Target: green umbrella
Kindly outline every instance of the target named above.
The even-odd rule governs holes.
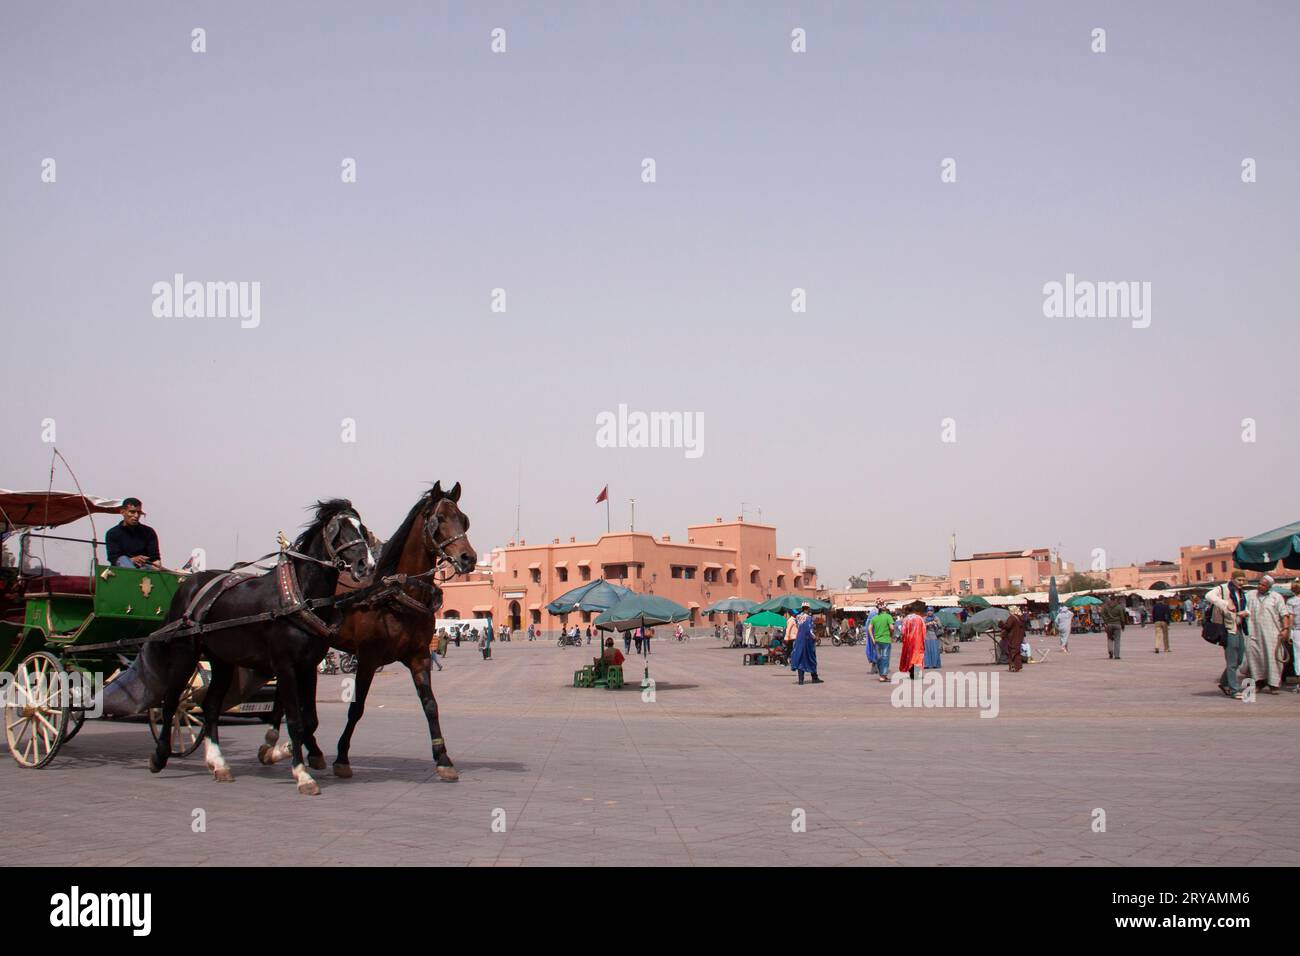
[[[1003,608],[990,607],[970,616],[960,627],[961,636],[966,639],[974,635],[998,628],[1002,621],[1006,620],[1011,614]]]
[[[1238,544],[1233,553],[1234,565],[1239,568],[1264,572],[1272,571],[1277,562],[1281,561],[1284,567],[1291,569],[1300,569],[1300,521],[1243,540]]]
[[[785,627],[786,623],[786,619],[776,612],[770,611],[762,611],[748,617],[745,622],[754,627]]]
[[[678,622],[689,618],[691,612],[680,604],[656,595],[632,593],[596,618],[593,623],[598,629],[608,631],[628,631],[637,628]],[[647,656],[642,687],[648,686],[649,678]]]
[[[715,602],[704,609],[702,613],[709,614],[716,612],[738,612],[745,613],[751,611],[757,606],[757,602],[736,597],[731,597]]]
[[[1101,605],[1103,602],[1099,599],[1089,595],[1073,597],[1066,601],[1067,606],[1073,607]]]
[[[804,604],[808,604],[811,611],[828,611],[831,607],[830,603],[796,594],[784,594],[772,598],[754,607],[754,611],[787,611],[798,612]]]
[[[958,603],[963,607],[984,609],[991,606],[987,600],[980,596],[974,595],[971,595],[960,598]]]
[[[941,625],[946,628],[958,629],[962,623],[960,614],[956,609],[950,608],[939,608],[936,613]]]

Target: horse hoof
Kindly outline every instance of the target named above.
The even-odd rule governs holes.
[[[148,763],[148,766],[151,773],[159,773],[165,766],[165,761],[160,761],[156,754],[150,756]]]
[[[323,755],[318,754],[308,755],[308,764],[311,769],[319,770],[323,770],[327,767]]]
[[[453,766],[437,766],[436,771],[437,777],[443,781],[454,782],[459,780],[459,773]]]
[[[342,778],[350,778],[354,775],[349,763],[335,763],[333,767],[334,776]]]
[[[308,779],[299,783],[297,789],[300,794],[315,796],[321,793],[320,787],[314,780]]]
[[[215,782],[233,782],[235,778],[229,768],[224,767],[213,770]]]
[[[270,756],[273,749],[272,745],[264,744],[258,748],[257,755],[258,762],[264,765],[271,765],[273,761]]]

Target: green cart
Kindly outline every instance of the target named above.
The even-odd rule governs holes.
[[[88,715],[97,716],[107,687],[128,669],[151,634],[161,626],[185,574],[168,570],[113,567],[100,563],[101,545],[93,531],[94,515],[118,511],[121,502],[62,492],[0,492],[0,665],[6,740],[14,760],[23,768],[43,768],[78,733]],[[208,680],[205,663],[195,673],[171,727],[173,752],[181,756],[194,752],[202,738],[202,696]],[[51,533],[60,526],[90,517],[93,538],[73,538]],[[265,682],[242,674],[231,694],[245,699],[258,693]],[[157,708],[148,714],[155,737],[161,730]],[[271,711],[269,699],[251,705]]]

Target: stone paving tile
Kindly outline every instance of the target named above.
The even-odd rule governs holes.
[[[894,708],[890,688],[869,678],[860,648],[820,648],[825,685],[798,687],[787,670],[740,666],[738,653],[704,639],[659,647],[651,659],[656,699],[647,703],[635,684],[617,692],[569,688],[572,670],[587,653],[540,643],[498,644],[487,663],[467,648],[451,651],[445,672],[434,674],[446,738],[463,776],[458,784],[439,783],[432,770],[426,726],[405,670],[392,665],[378,676],[352,748],[354,779],[317,771],[321,797],[298,796],[287,763],[265,769],[254,758],[263,730],[248,724],[222,727],[222,744],[237,782],[216,785],[198,757],[175,761],[159,776],[146,771],[152,740],[143,724],[91,721],[44,771],[0,765],[0,795],[7,817],[0,844],[7,860],[54,865],[698,865],[1199,865],[1300,863],[1300,822],[1292,811],[1300,698],[1287,694],[1244,705],[1213,691],[1222,660],[1191,628],[1174,627],[1174,655],[1141,654],[1144,632],[1135,628],[1127,660],[1110,662],[1097,635],[1075,636],[1075,651],[1013,675],[990,667],[988,642],[966,645],[945,666],[999,675],[1000,715],[982,719],[976,710]],[[321,743],[328,756],[346,717],[338,677],[325,677],[320,688]],[[804,810],[807,832],[791,832],[794,809]],[[1091,830],[1096,808],[1106,811],[1106,833]],[[196,808],[206,812],[206,832],[190,828]],[[496,809],[506,811],[506,833],[491,829]]]

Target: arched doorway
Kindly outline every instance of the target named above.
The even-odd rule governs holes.
[[[509,624],[511,632],[522,630],[521,609],[519,601],[511,601],[508,610]]]

